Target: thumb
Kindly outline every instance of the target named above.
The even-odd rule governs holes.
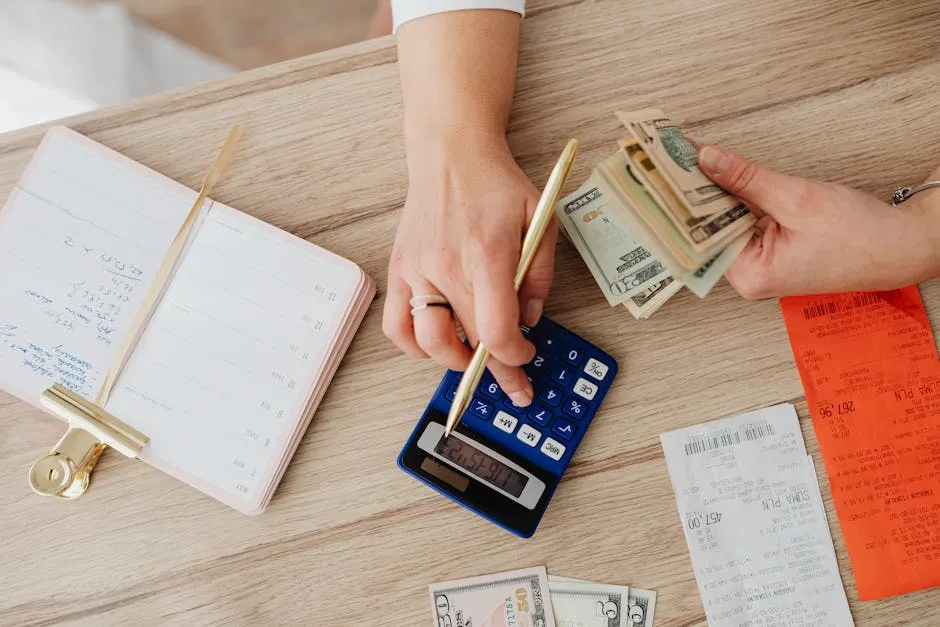
[[[745,159],[723,148],[709,145],[700,149],[698,161],[699,167],[711,180],[736,197],[766,213],[779,219],[779,213],[787,207],[791,206],[801,192],[802,187],[799,179],[770,170]]]

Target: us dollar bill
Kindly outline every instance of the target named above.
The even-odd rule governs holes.
[[[629,591],[625,625],[629,627],[653,627],[657,593],[655,591],[631,587]],[[550,585],[562,583],[575,583],[590,584],[595,583],[585,580],[549,575]]]
[[[625,150],[621,150],[598,164],[592,177],[607,200],[609,208],[608,214],[621,230],[627,232],[648,249],[664,264],[672,277],[683,284],[699,297],[705,297],[746,245],[753,230],[752,226],[736,229],[734,237],[724,239],[720,244],[702,252],[694,250],[679,233],[673,221],[666,217],[665,213],[637,176]],[[721,228],[720,222],[715,228]],[[748,212],[747,217],[753,219]]]
[[[641,293],[626,301],[624,305],[635,319],[646,319],[665,304],[669,299],[681,289],[682,284],[671,277],[667,278],[649,287]]]
[[[499,627],[556,627],[555,617],[549,595],[548,575],[543,566],[431,584],[429,590],[434,625],[438,627],[478,626]]]
[[[592,627],[628,627],[627,616],[629,597],[629,587],[582,581],[565,580],[549,575],[549,587],[552,604],[558,624],[563,626]]]
[[[657,108],[630,112],[617,112],[617,117],[639,142],[675,193],[678,199],[692,216],[701,217],[724,212],[738,205],[739,201],[708,179],[698,167],[698,152],[678,127],[665,113]]]
[[[643,292],[651,285],[661,281],[669,276],[667,268],[646,248],[635,240],[630,233],[625,231],[607,215],[607,203],[593,181],[589,180],[576,191],[559,202],[555,209],[565,234],[578,251],[611,306],[623,303],[632,297]]]

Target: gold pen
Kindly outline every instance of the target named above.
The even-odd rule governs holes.
[[[549,176],[523,241],[521,253],[514,280],[514,288],[518,291],[533,260],[552,216],[578,148],[578,141],[572,138],[565,147]],[[445,437],[449,436],[456,427],[469,404],[472,395],[479,383],[485,369],[490,352],[480,343],[477,348],[459,384],[446,421],[445,430]]]

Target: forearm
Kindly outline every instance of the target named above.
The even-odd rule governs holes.
[[[504,138],[508,122],[514,88],[521,18],[517,13],[500,10],[468,10],[435,14],[403,24],[398,32],[398,55],[405,110],[405,140],[409,151],[430,142],[483,138]]]

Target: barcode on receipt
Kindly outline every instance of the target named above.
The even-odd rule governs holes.
[[[774,425],[767,423],[756,423],[738,427],[733,430],[710,434],[704,434],[690,438],[684,445],[685,455],[690,456],[737,445],[745,442],[757,440],[775,435]]]

